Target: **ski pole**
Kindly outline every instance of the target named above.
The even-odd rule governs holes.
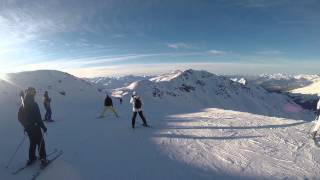
[[[43,145],[44,139],[44,134],[41,133],[42,135],[41,141],[39,146],[38,149],[39,154]]]
[[[22,140],[16,149],[14,153],[11,157],[6,167],[6,168],[10,168],[9,167],[17,153],[20,148],[25,140],[25,136],[26,138],[25,134]]]
[[[39,146],[38,149],[39,155],[41,150],[41,149],[44,144],[44,135],[48,136],[47,135],[47,133],[41,133],[42,135],[41,141]]]

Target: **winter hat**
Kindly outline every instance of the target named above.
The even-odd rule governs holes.
[[[137,95],[136,91],[133,91],[132,95],[135,95],[133,96]]]

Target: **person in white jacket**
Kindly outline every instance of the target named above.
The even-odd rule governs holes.
[[[311,133],[312,137],[315,138],[318,131],[319,131],[320,127],[320,122],[319,118],[320,114],[320,94],[318,95],[319,99],[317,105],[316,116],[317,114],[316,120],[317,120],[316,124],[313,129]]]
[[[135,126],[135,121],[137,114],[138,113],[141,118],[143,122],[143,126],[148,127],[150,126],[147,123],[142,111],[142,103],[143,105],[141,98],[135,93],[137,92],[133,92],[132,96],[130,100],[130,102],[133,106],[133,110],[132,123],[132,127],[134,130]]]

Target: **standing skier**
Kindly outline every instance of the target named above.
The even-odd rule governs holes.
[[[51,104],[51,99],[48,94],[48,91],[45,91],[43,98],[43,102],[46,112],[44,121],[52,122],[53,120],[51,119],[52,113],[51,107],[50,102]]]
[[[132,128],[135,128],[135,121],[137,114],[138,113],[141,118],[143,122],[143,126],[148,127],[150,126],[147,123],[142,111],[142,101],[140,97],[135,93],[137,92],[133,92],[133,94],[130,100],[130,102],[133,106],[133,110],[132,123]]]
[[[119,100],[120,102],[121,105],[123,101],[121,96]]]
[[[113,103],[111,97],[108,96],[110,95],[107,95],[104,102],[104,108],[101,114],[98,118],[103,118],[106,111],[109,110],[118,118],[119,118],[119,116],[113,107]]]
[[[20,106],[18,114],[18,118],[29,138],[30,143],[29,150],[29,160],[27,161],[27,165],[29,165],[33,164],[36,160],[37,159],[35,153],[37,146],[39,153],[41,162],[41,166],[45,167],[48,163],[46,156],[45,144],[43,136],[43,135],[41,131],[41,128],[45,134],[47,130],[41,118],[41,114],[38,105],[35,101],[36,90],[32,87],[30,87],[26,90],[24,99],[23,104]]]
[[[316,120],[317,120],[316,124],[311,133],[312,138],[316,139],[315,138],[317,133],[320,128],[320,118],[319,120],[320,112],[320,100],[319,98],[317,105],[316,116]],[[320,95],[317,96],[320,97]]]

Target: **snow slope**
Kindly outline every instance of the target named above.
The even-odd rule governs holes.
[[[189,70],[184,72],[177,72],[157,77],[147,81],[136,82],[125,88],[115,90],[114,94],[123,95],[124,104],[120,105],[118,101],[114,100],[115,107],[121,116],[119,120],[115,118],[110,114],[104,119],[95,119],[100,112],[104,94],[99,92],[97,88],[78,78],[58,71],[41,71],[10,74],[4,81],[0,81],[0,155],[0,179],[12,180],[29,179],[37,167],[31,167],[18,175],[14,176],[9,173],[26,161],[28,141],[22,146],[9,169],[4,168],[18,143],[24,137],[23,132],[16,118],[19,102],[18,91],[29,86],[34,86],[39,92],[36,98],[41,108],[41,97],[44,90],[49,90],[49,94],[52,98],[53,116],[56,122],[47,124],[49,134],[45,136],[48,152],[54,148],[64,149],[64,154],[41,174],[38,178],[48,180],[65,179],[69,180],[88,179],[100,180],[105,179],[191,179],[317,179],[320,175],[318,170],[320,161],[319,148],[310,143],[306,136],[312,124],[308,122],[311,117],[308,111],[300,111],[301,116],[295,113],[296,120],[284,118],[294,115],[280,108],[288,103],[286,98],[276,94],[268,94],[262,89],[255,87],[243,87],[239,84],[233,84],[225,78],[216,76],[209,73]],[[137,129],[131,130],[131,107],[128,102],[131,90],[136,90],[143,97],[145,117],[154,128],[144,128],[138,125],[141,121],[137,120]],[[262,106],[259,97],[273,98],[279,105],[274,108],[275,104],[267,105],[272,101],[266,101]],[[272,116],[264,113],[274,111],[279,108]],[[198,86],[185,83],[198,82]],[[250,102],[241,106],[240,99],[243,103]],[[216,103],[210,103],[213,99]],[[251,106],[246,108],[242,106]]]
[[[316,78],[312,80],[312,84],[308,85],[304,87],[298,88],[291,91],[289,92],[296,94],[305,94],[303,95],[310,94],[320,94],[320,77],[319,77],[317,78]]]

